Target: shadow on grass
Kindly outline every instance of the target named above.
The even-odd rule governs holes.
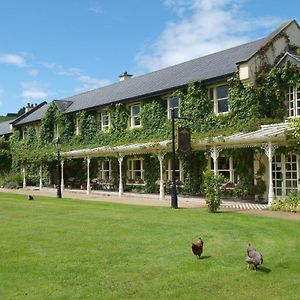
[[[208,259],[212,257],[210,256],[202,256],[198,259],[204,260],[202,259]]]
[[[267,274],[271,272],[271,269],[264,267],[261,266],[257,268],[257,271],[259,271]]]

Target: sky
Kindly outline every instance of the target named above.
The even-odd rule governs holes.
[[[119,75],[125,71],[136,76],[234,46],[263,37],[285,21],[295,19],[300,23],[299,1],[293,0],[278,1],[272,0],[134,0],[0,0],[0,115],[16,112],[28,102],[33,104],[56,99],[61,99],[119,81]]]

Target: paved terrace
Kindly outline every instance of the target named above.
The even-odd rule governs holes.
[[[85,190],[73,190],[67,189],[62,192],[64,198],[78,199],[85,200],[105,202],[122,203],[137,205],[158,206],[170,207],[171,199],[170,195],[166,195],[164,200],[159,200],[159,195],[155,194],[124,193],[120,198],[118,192],[104,191],[92,191],[88,196]],[[52,188],[44,188],[41,190],[35,187],[28,187],[25,189],[20,189],[14,190],[1,188],[0,192],[6,192],[26,195],[56,197],[56,189]],[[264,210],[268,205],[247,202],[243,201],[223,200],[221,208],[227,209],[250,210]],[[178,206],[181,208],[202,208],[206,206],[204,198],[200,197],[183,196],[179,195],[178,198]]]

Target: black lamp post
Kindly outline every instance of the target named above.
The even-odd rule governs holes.
[[[190,116],[186,116],[182,117],[178,116],[175,116],[175,108],[173,108],[171,109],[172,129],[172,184],[171,203],[171,208],[177,209],[178,207],[177,187],[176,186],[176,169],[175,171],[176,159],[175,140],[175,119],[191,120],[193,118]]]
[[[61,185],[61,161],[60,152],[62,144],[60,138],[58,137],[54,140],[57,151],[57,179],[57,198],[62,198]]]
[[[178,207],[178,201],[176,183],[176,172],[175,168],[176,162],[175,141],[175,110],[173,107],[171,110],[172,128],[172,184],[171,203],[171,208],[173,208],[177,209]]]

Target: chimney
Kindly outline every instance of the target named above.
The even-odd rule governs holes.
[[[127,73],[127,71],[125,71],[125,72],[120,75],[119,74],[120,81],[123,81],[131,78],[133,75]]]
[[[27,103],[25,107],[25,113],[29,112],[33,107],[33,104]]]

